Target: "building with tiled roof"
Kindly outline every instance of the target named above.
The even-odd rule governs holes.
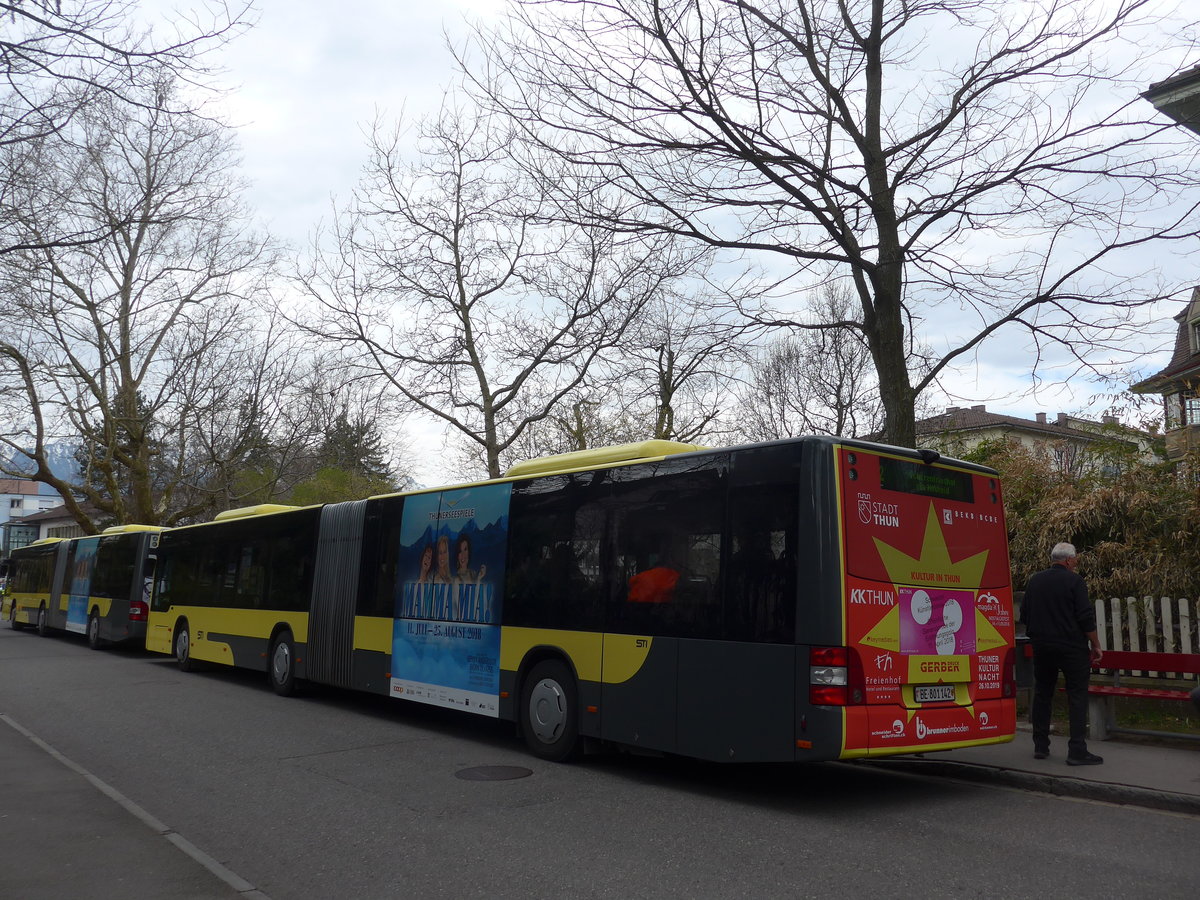
[[[1014,441],[1027,447],[1051,454],[1062,471],[1078,474],[1098,468],[1108,468],[1117,456],[1149,462],[1157,459],[1154,435],[1120,424],[1114,416],[1103,416],[1100,422],[1060,413],[1051,421],[1045,413],[1037,413],[1033,420],[988,411],[983,404],[967,408],[950,407],[945,413],[917,421],[916,428],[919,443],[936,448],[947,454],[960,456],[986,442]]]
[[[1196,287],[1182,311],[1174,317],[1177,325],[1173,356],[1164,369],[1131,387],[1132,391],[1143,394],[1158,394],[1163,396],[1165,411],[1167,454],[1170,459],[1179,459],[1192,450],[1200,448],[1200,348],[1200,287]]]

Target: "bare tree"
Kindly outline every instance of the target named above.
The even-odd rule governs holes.
[[[883,411],[870,353],[860,331],[849,328],[807,328],[771,341],[750,364],[749,376],[741,391],[739,430],[749,440],[773,440],[814,433],[856,437],[877,435],[883,423]],[[812,300],[813,319],[820,321],[844,321],[855,299],[850,292],[828,285]]]
[[[742,352],[745,328],[726,322],[720,314],[721,306],[729,301],[715,297],[701,281],[680,285],[681,289],[658,297],[648,304],[609,367],[610,397],[617,398],[618,419],[641,423],[641,437],[686,442],[712,440],[724,427],[722,417],[728,408]]]
[[[0,433],[0,442],[18,461],[9,469],[56,487],[79,522],[92,532],[102,521],[168,523],[195,509],[195,496],[185,502],[176,494],[197,480],[203,467],[197,442],[219,411],[237,406],[244,430],[257,426],[252,408],[260,352],[253,346],[258,326],[252,305],[263,300],[275,255],[266,240],[249,230],[239,197],[241,185],[231,173],[235,153],[227,131],[209,120],[170,112],[170,86],[160,86],[153,97],[133,106],[103,96],[75,114],[69,137],[61,132],[40,156],[41,173],[19,220],[30,249],[0,257],[4,319],[21,325],[0,336],[0,383],[12,429]],[[60,440],[79,440],[85,472],[79,484],[66,483],[49,465],[48,448]],[[80,232],[106,230],[105,240],[64,247],[46,239],[65,225]],[[37,203],[39,185],[56,200],[50,205]],[[76,496],[84,497],[99,514],[90,516]]]
[[[137,19],[137,5],[127,0],[8,0],[0,3],[0,20],[5,24],[0,37],[0,147],[9,150],[9,159],[27,163],[0,174],[0,253],[32,248],[29,231],[7,229],[14,211],[9,186],[30,176],[29,161],[15,149],[30,142],[43,146],[49,138],[67,133],[83,111],[98,103],[134,106],[165,102],[166,98],[153,99],[155,86],[170,81],[201,85],[212,73],[205,61],[206,54],[243,30],[248,24],[249,5],[209,2],[188,14],[163,23],[156,35]],[[72,230],[65,227],[43,231],[39,239],[48,244],[67,245],[104,239],[107,223],[91,223],[92,231]],[[169,111],[183,113],[192,107],[182,91],[171,94]],[[77,229],[84,224],[75,220],[69,223]]]
[[[526,429],[510,449],[510,456],[515,460],[527,460],[545,456],[643,440],[648,436],[644,422],[631,418],[625,409],[611,403],[614,385],[610,383],[591,389],[584,389],[573,399],[559,403],[547,417]]]
[[[561,224],[556,211],[563,203],[581,201],[567,178],[546,172],[517,157],[519,148],[497,118],[450,110],[422,127],[420,157],[410,164],[401,157],[397,132],[377,126],[371,137],[368,170],[349,210],[336,222],[332,254],[318,254],[299,280],[319,311],[304,321],[306,329],[358,355],[355,373],[382,380],[400,399],[442,423],[473,448],[489,476],[500,475],[503,459],[531,426],[545,419],[580,389],[594,364],[623,340],[643,307],[691,270],[696,254],[682,251],[671,236],[628,237]]]
[[[1011,0],[582,0],[571,2],[521,2],[506,33],[480,36],[490,73],[478,86],[532,138],[624,195],[602,223],[618,233],[667,233],[733,252],[766,254],[786,267],[784,275],[816,285],[836,276],[850,279],[857,302],[853,315],[825,326],[858,331],[867,343],[880,386],[888,441],[913,446],[915,400],[946,368],[969,361],[982,342],[1007,326],[1023,328],[1037,357],[1052,352],[1082,365],[1141,305],[1174,293],[1178,286],[1150,284],[1156,253],[1196,234],[1195,157],[1138,96],[1148,80],[1143,63],[1172,30],[1155,17],[1153,0]],[[939,351],[914,367],[914,333]],[[790,327],[813,324],[767,313],[761,321]]]

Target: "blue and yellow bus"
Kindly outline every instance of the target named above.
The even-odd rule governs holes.
[[[720,761],[799,761],[878,756],[1009,741],[1016,729],[1012,597],[1000,485],[994,470],[932,454],[824,436],[723,449],[653,441],[544,458],[515,466],[502,479],[309,508],[266,506],[230,511],[212,522],[168,530],[162,536],[146,647],[174,655],[183,670],[202,662],[258,669],[281,695],[307,680],[513,721],[534,755],[563,761],[590,742]]]
[[[63,539],[45,539],[11,552],[9,588],[0,607],[0,612],[16,631],[31,625],[41,636],[57,631],[83,633],[93,650],[111,642],[140,645],[145,641],[153,568],[153,555],[163,528],[151,526],[127,525],[108,528],[101,535]]]

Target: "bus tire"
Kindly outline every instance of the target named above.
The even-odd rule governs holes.
[[[536,756],[547,761],[562,762],[575,756],[579,745],[577,687],[571,671],[560,659],[548,659],[535,664],[522,683],[520,718],[522,734],[528,748]]]
[[[48,614],[45,606],[43,603],[39,608],[36,621],[36,630],[39,636],[47,636],[49,632],[48,619]]]
[[[15,600],[10,604],[9,615],[9,623],[11,630],[20,631],[26,628],[26,623],[18,622],[16,618],[17,612],[17,606]]]
[[[100,637],[100,626],[98,610],[93,609],[89,615],[87,626],[86,634],[88,646],[94,650],[99,650],[103,646],[103,642]]]
[[[195,664],[190,655],[190,635],[187,622],[183,621],[177,627],[173,641],[174,654],[180,671],[185,672],[195,671]]]
[[[296,656],[293,635],[288,629],[279,633],[271,644],[268,667],[268,677],[272,688],[278,696],[293,696],[296,690]]]

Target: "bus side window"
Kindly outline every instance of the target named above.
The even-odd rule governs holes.
[[[569,475],[515,486],[511,502],[509,553],[503,611],[504,624],[570,629],[594,629],[600,626],[601,574],[599,559],[604,522],[602,510],[580,504],[587,490]]]
[[[733,640],[787,642],[794,640],[796,598],[796,510],[795,489],[776,485],[739,489],[730,493],[731,549],[727,574],[726,611],[728,635]]]
[[[612,508],[613,573],[607,624],[612,631],[679,637],[702,638],[719,637],[722,629],[721,572],[725,488],[722,467],[718,461],[709,460],[700,468],[670,473],[671,462],[660,464],[658,478],[619,485],[614,491],[615,501]]]

